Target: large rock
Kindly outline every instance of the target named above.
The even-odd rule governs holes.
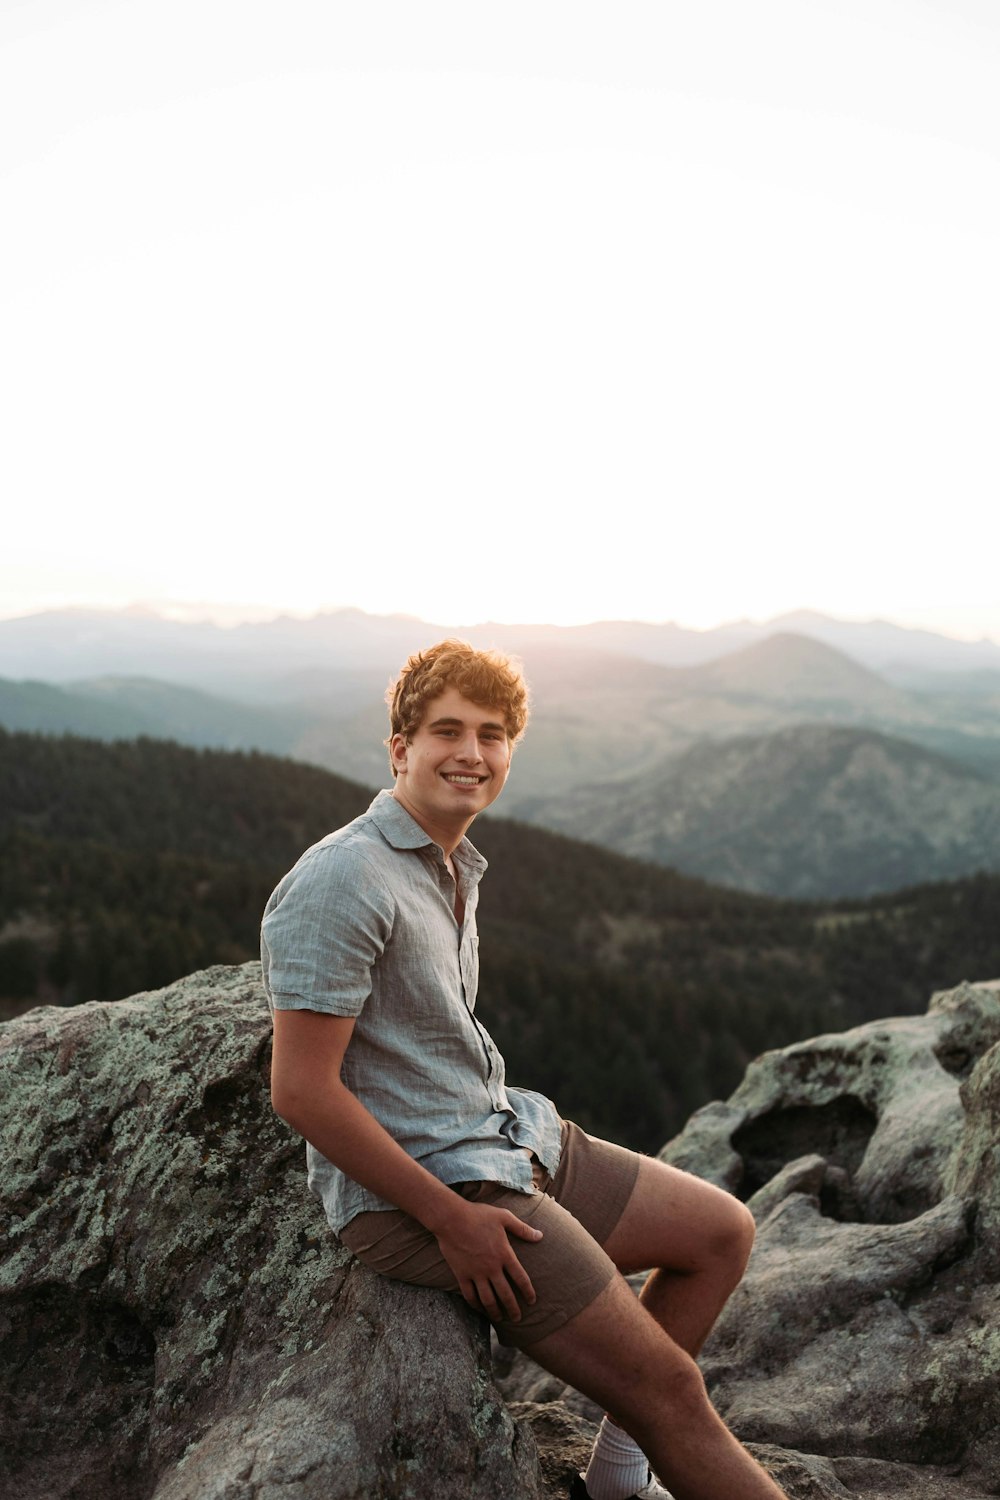
[[[0,1266],[0,1346],[4,1383],[0,1413],[0,1493],[30,1500],[421,1500],[530,1500],[544,1492],[529,1428],[513,1421],[493,1381],[484,1327],[454,1298],[377,1279],[338,1249],[305,1186],[303,1145],[272,1113],[266,1096],[270,1027],[255,967],[207,969],[162,991],[111,1005],[36,1010],[0,1029],[3,1260]]]
[[[885,1499],[904,1494],[918,1500],[963,1500],[1000,1492],[1000,1004],[1000,982],[961,986],[934,996],[927,1016],[893,1019],[767,1053],[751,1065],[735,1095],[699,1110],[661,1156],[747,1199],[758,1223],[758,1238],[746,1276],[725,1311],[700,1360],[714,1401],[736,1432],[773,1472],[792,1500]],[[590,1402],[519,1355],[500,1374],[501,1389],[540,1433],[557,1430],[561,1412],[583,1421],[598,1415]]]
[[[953,1470],[971,1493],[1000,1493],[1000,1083],[1000,987],[1000,983],[959,986],[934,997],[927,1016],[871,1024],[766,1054],[752,1065],[729,1103],[699,1112],[661,1155],[746,1197],[758,1221],[758,1239],[747,1275],[729,1303],[701,1359],[706,1378],[721,1411],[743,1438],[816,1454]]]

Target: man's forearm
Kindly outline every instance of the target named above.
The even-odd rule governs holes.
[[[293,1106],[282,1112],[282,1117],[325,1157],[356,1182],[413,1217],[437,1236],[463,1208],[463,1201],[422,1166],[413,1160],[340,1080],[328,1089],[321,1104],[313,1102]]]

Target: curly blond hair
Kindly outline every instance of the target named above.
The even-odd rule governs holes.
[[[384,742],[388,748],[397,733],[409,742],[422,721],[427,703],[452,686],[471,702],[501,709],[512,747],[521,737],[529,719],[528,689],[518,662],[501,651],[480,649],[458,639],[447,639],[423,651],[411,654],[397,677],[388,687],[386,694],[390,720],[390,733]]]

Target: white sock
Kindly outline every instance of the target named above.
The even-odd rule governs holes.
[[[590,1460],[584,1476],[590,1500],[627,1500],[648,1483],[649,1467],[647,1458],[631,1437],[605,1416],[601,1423]]]

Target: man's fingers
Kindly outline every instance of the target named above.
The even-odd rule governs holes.
[[[476,1312],[485,1313],[490,1317],[500,1316],[500,1310],[494,1296],[492,1286],[489,1280],[483,1279],[478,1281],[468,1280],[459,1280],[459,1290],[463,1298]]]
[[[521,1238],[532,1241],[537,1241],[543,1237],[543,1232],[535,1228],[509,1211],[505,1211],[507,1219],[505,1226],[508,1233],[512,1233]]]
[[[482,1307],[476,1287],[472,1281],[466,1280],[459,1280],[459,1290],[464,1300],[476,1311],[482,1311]]]
[[[506,1267],[506,1275],[529,1304],[534,1304],[537,1299],[530,1277],[518,1258],[515,1251],[511,1264]],[[531,1242],[538,1242],[543,1236],[543,1232],[539,1230],[509,1211],[505,1211],[507,1216],[506,1228],[508,1233]]]
[[[484,1312],[491,1318],[504,1316],[513,1321],[520,1321],[521,1309],[517,1299],[518,1290],[528,1304],[535,1304],[536,1295],[529,1277],[518,1261],[508,1269],[507,1276],[501,1275],[495,1283],[485,1279],[477,1282],[465,1281],[459,1283],[459,1290],[464,1300],[477,1312]]]
[[[481,1281],[476,1283],[481,1306],[489,1318],[494,1319],[502,1316],[501,1308],[494,1293],[494,1289],[490,1281]]]
[[[515,1291],[502,1273],[491,1283],[480,1284],[480,1294],[485,1309],[491,1318],[504,1317],[511,1321],[520,1321],[521,1311]]]
[[[508,1268],[507,1275],[509,1279],[529,1304],[534,1304],[537,1300],[533,1285],[527,1272],[521,1263],[515,1258],[514,1264]]]

